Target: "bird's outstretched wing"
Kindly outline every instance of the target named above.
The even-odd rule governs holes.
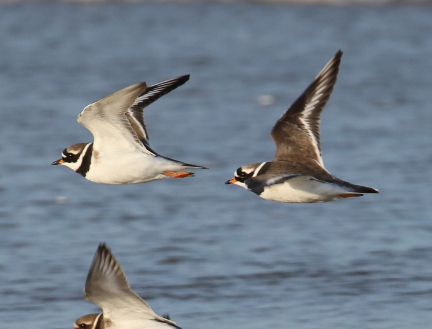
[[[78,117],[78,122],[87,128],[94,136],[94,147],[98,152],[107,153],[111,151],[118,152],[119,149],[132,151],[138,149],[151,155],[157,155],[150,147],[147,130],[144,122],[143,109],[147,106],[184,83],[189,79],[188,75],[173,79],[148,87],[145,82],[135,84],[115,92],[85,107]]]
[[[104,318],[108,319],[113,322],[122,323],[129,322],[142,323],[145,328],[145,321],[154,321],[176,327],[174,322],[157,315],[144,300],[132,291],[125,275],[120,265],[112,254],[109,248],[104,244],[100,244],[95,255],[88,274],[84,291],[86,299],[100,306],[103,310]]]
[[[320,115],[330,96],[336,81],[342,54],[340,49],[335,55],[324,67],[309,86],[276,123],[272,130],[271,135],[276,145],[276,154],[273,161],[281,161],[305,159],[312,159],[323,166],[321,155],[320,138],[319,128],[320,122]]]

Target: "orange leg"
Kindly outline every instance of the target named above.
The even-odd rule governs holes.
[[[339,196],[344,198],[355,197],[359,197],[364,195],[360,193],[357,194],[340,194]]]
[[[165,172],[162,174],[175,178],[183,178],[187,177],[194,176],[194,173],[190,172]]]

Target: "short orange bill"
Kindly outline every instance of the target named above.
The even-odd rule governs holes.
[[[56,165],[64,163],[66,161],[64,159],[60,159],[55,161],[51,164],[53,165]]]

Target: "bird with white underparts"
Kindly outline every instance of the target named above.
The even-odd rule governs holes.
[[[322,159],[320,141],[320,115],[330,96],[336,81],[343,52],[339,50],[335,55],[325,66],[301,95],[282,116],[276,123],[271,132],[271,136],[276,144],[276,153],[272,162],[260,162],[242,166],[236,170],[232,179],[228,180],[225,184],[235,184],[253,192],[263,198],[274,201],[289,203],[318,203],[338,200],[343,198],[358,197],[366,193],[378,193],[378,189],[353,184],[335,177],[326,170]]]
[[[63,165],[73,170],[93,182],[109,184],[132,184],[141,183],[173,177],[178,178],[193,176],[193,172],[181,171],[185,169],[207,169],[207,167],[182,162],[159,154],[153,150],[150,144],[143,112],[144,108],[171,91],[182,85],[190,78],[188,74],[147,87],[145,82],[135,84],[113,93],[85,107],[78,117],[78,122],[87,128],[93,135],[94,141],[90,143],[79,143],[71,145],[63,151],[62,158],[52,163],[54,165]]]

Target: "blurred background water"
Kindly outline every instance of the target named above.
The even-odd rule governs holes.
[[[99,242],[105,240],[121,263],[135,291],[146,299],[158,314],[168,313],[183,329],[244,328],[429,328],[432,321],[432,239],[431,170],[432,7],[403,5],[373,6],[320,6],[247,3],[226,3],[67,4],[43,3],[0,6],[0,317],[3,328],[71,328],[75,318],[99,309],[83,299],[82,290],[90,262]],[[154,149],[165,155],[212,168],[196,172],[196,177],[182,180],[169,179],[140,185],[114,186],[91,183],[67,168],[50,166],[67,145],[93,140],[91,134],[75,120],[84,106],[124,86],[146,80],[150,85],[183,74],[192,74],[188,83],[146,108],[146,121]],[[321,137],[325,166],[335,175],[351,182],[376,187],[382,193],[324,204],[283,204],[264,200],[243,189],[223,184],[241,164],[273,159],[274,146],[269,134],[271,127],[339,48],[345,50],[337,85],[322,117]],[[259,103],[264,94],[275,100],[266,106]]]

